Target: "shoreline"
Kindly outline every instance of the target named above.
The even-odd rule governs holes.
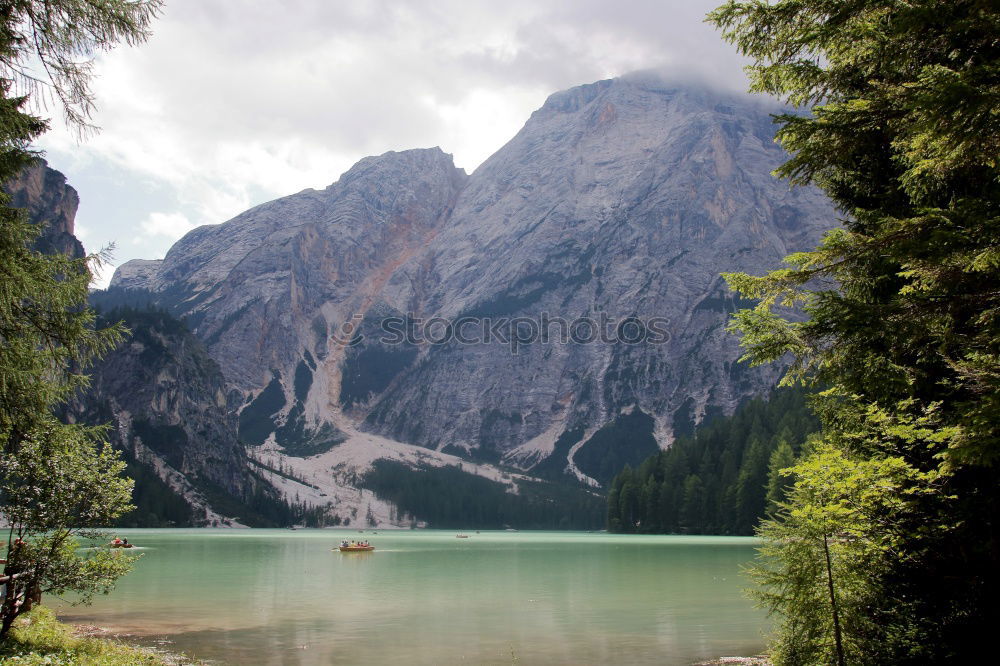
[[[139,645],[130,640],[127,635],[117,634],[97,625],[68,623],[59,620],[51,607],[40,605],[16,619],[10,633],[0,645],[0,663],[23,662],[33,664],[53,663],[66,664],[100,664],[107,666],[203,666],[209,663],[156,645]]]
[[[164,636],[157,633],[139,634],[115,630],[92,624],[63,622],[57,618],[59,623],[69,628],[73,637],[81,639],[91,639],[113,644],[125,645],[133,649],[151,654],[161,661],[166,666],[206,666],[211,663],[191,657],[183,653],[170,650],[166,645],[172,645],[173,641],[166,639],[152,641],[161,645],[148,645],[135,640],[141,636],[145,637]]]
[[[132,649],[153,655],[166,666],[208,666],[212,664],[223,664],[226,662],[207,661],[192,657],[183,653],[172,651],[164,646],[174,644],[164,633],[152,631],[142,632],[117,630],[92,624],[71,622],[64,622],[57,620],[62,626],[69,628],[75,638],[99,640],[110,644],[125,645]],[[703,661],[694,662],[691,666],[774,666],[766,654],[750,656],[723,656]],[[138,639],[153,639],[158,636],[164,638],[151,641],[159,645],[149,645]]]

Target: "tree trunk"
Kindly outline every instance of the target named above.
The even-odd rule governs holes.
[[[17,604],[17,583],[13,580],[9,580],[6,585],[6,591],[0,609],[0,615],[2,615],[2,622],[0,622],[0,641],[5,639],[18,613]]]
[[[24,599],[19,614],[30,611],[35,605],[40,604],[41,598],[41,592],[38,585],[29,583],[29,587],[25,588]]]
[[[835,594],[832,572],[831,558],[827,540],[827,535],[823,534],[823,545],[826,563],[827,578],[828,588],[831,606],[838,666],[845,666],[845,660],[842,642],[842,637],[837,604]]]
[[[2,623],[0,626],[0,641],[5,640],[13,623],[15,616],[9,614],[5,612],[3,616]]]

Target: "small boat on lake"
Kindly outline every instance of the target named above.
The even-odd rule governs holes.
[[[469,538],[469,535],[460,533],[461,534],[456,534],[456,538],[463,538],[461,539]]]
[[[133,548],[134,545],[125,540],[116,539],[106,545],[111,548]]]
[[[369,552],[374,551],[375,547],[366,541],[362,542],[351,542],[343,541],[339,547],[340,552]]]

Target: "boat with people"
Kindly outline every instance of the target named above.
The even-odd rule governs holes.
[[[376,548],[367,541],[351,541],[343,540],[339,547],[340,552],[370,552]]]
[[[129,543],[127,538],[120,538],[116,537],[107,545],[111,548],[132,548],[135,546],[133,544]]]

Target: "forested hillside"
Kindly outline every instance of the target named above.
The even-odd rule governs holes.
[[[391,461],[381,460],[376,462],[361,482],[361,486],[372,490],[380,497],[392,502],[402,513],[424,521],[432,528],[463,528],[474,527],[488,529],[510,528],[529,529],[598,529],[601,524],[601,496],[585,489],[561,483],[520,481],[517,493],[509,492],[504,484],[464,472],[456,467],[435,467],[416,469]]]
[[[274,526],[301,523],[323,525],[323,511],[285,500],[263,479],[236,436],[235,418],[227,412],[223,394],[224,378],[198,339],[189,332],[185,323],[154,307],[121,305],[103,291],[91,295],[90,304],[99,312],[98,325],[120,322],[128,328],[129,338],[93,366],[90,389],[71,401],[64,415],[78,422],[97,424],[110,423],[109,438],[127,463],[126,475],[136,480],[132,498],[135,509],[119,518],[118,525],[134,527],[198,526],[232,518],[248,526]]]
[[[610,531],[643,533],[750,534],[771,503],[782,500],[786,480],[779,471],[793,464],[808,436],[819,430],[819,423],[807,406],[807,392],[800,388],[776,389],[768,399],[755,399],[741,407],[730,417],[720,418],[698,428],[692,436],[679,438],[671,447],[648,458],[636,470],[628,466],[613,479],[608,496],[608,527]]]

